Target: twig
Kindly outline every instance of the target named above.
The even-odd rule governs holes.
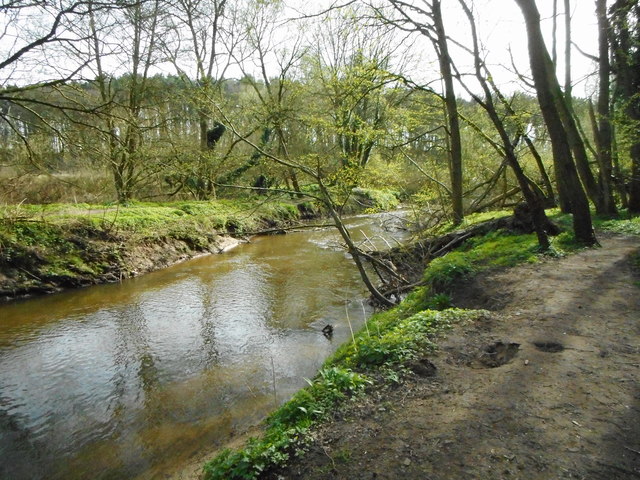
[[[345,302],[345,309],[347,321],[349,326],[355,350],[358,351],[358,348],[356,342],[354,333],[351,322],[350,321],[348,310],[348,304],[349,303]]]
[[[276,382],[275,367],[273,357],[271,356],[272,376],[272,382],[274,398],[274,405],[276,409],[278,406],[277,391],[276,386]]]
[[[320,445],[322,449],[325,454],[331,461],[334,470],[336,467],[335,462],[333,458],[330,456],[325,447],[321,442]]]
[[[323,228],[334,227],[334,224],[310,224],[308,225],[304,224],[295,225],[286,227],[282,227],[243,233],[246,235],[262,235],[271,233],[275,233],[285,231],[292,231],[304,229],[315,228]]]
[[[21,267],[18,266],[17,268],[26,274],[41,282],[43,280],[34,274],[26,270]]]
[[[623,446],[623,448],[627,450],[637,454],[640,455],[640,451],[635,450],[630,448],[626,446]]]
[[[468,238],[474,235],[474,232],[470,232],[466,234],[455,238],[443,247],[439,249],[439,250],[432,254],[433,257],[438,257],[443,252],[447,253],[446,252],[458,244],[461,243]]]
[[[371,337],[368,326],[368,319],[366,313],[365,307],[364,305],[364,301],[361,300],[361,303],[363,314],[364,323],[367,334],[369,338]]]

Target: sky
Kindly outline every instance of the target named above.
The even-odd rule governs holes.
[[[519,8],[514,0],[468,0],[468,4],[473,5],[478,22],[478,33],[486,55],[486,60],[494,77],[506,92],[523,89],[522,83],[518,81],[511,65],[511,56],[519,72],[526,75],[529,71],[528,46],[523,18]],[[571,0],[572,40],[583,51],[593,56],[597,55],[597,23],[595,15],[595,2],[591,0]],[[572,77],[574,85],[574,96],[589,96],[594,94],[596,90],[595,64],[574,47],[572,51]],[[442,8],[447,34],[454,39],[466,45],[471,45],[468,22],[457,0],[442,0]],[[412,49],[419,49],[423,56],[421,65],[415,73],[426,82],[438,76],[437,59],[428,40],[418,42]],[[547,42],[547,47],[551,52],[553,21],[553,0],[536,0],[541,14],[543,32]],[[557,19],[558,64],[557,73],[562,85],[564,79],[564,17],[560,14]],[[461,70],[471,71],[472,64],[468,56],[454,46],[451,46],[451,54]],[[323,7],[339,0],[317,0],[312,7],[303,9],[318,12]],[[289,6],[302,9],[303,0],[286,0]],[[558,13],[563,14],[563,0],[558,0]],[[424,0],[413,0],[417,5],[424,4]]]
[[[518,71],[527,75],[529,68],[526,35],[522,15],[514,0],[467,0],[473,4],[478,21],[478,28],[481,41],[486,51],[486,59],[494,77],[506,93],[525,88],[511,68],[510,49]],[[595,56],[597,52],[597,31],[593,0],[571,0],[572,36],[575,43],[584,51]],[[419,84],[437,80],[439,76],[436,57],[428,40],[419,37],[411,47],[411,53],[415,58],[412,76]],[[575,96],[592,96],[596,88],[595,65],[574,47],[572,53],[572,67]],[[444,18],[448,35],[464,44],[470,45],[469,27],[457,0],[442,0]],[[315,14],[333,3],[348,3],[350,0],[283,0],[286,6],[285,15],[296,17],[302,12]],[[37,62],[20,71],[12,72],[7,69],[0,71],[0,86],[10,76],[12,82],[33,81],[39,70]],[[551,47],[552,11],[553,0],[536,0],[543,19],[542,26],[547,38],[547,46]],[[564,23],[562,15],[558,20],[557,38],[559,43],[558,52],[558,77],[562,80],[564,76]],[[472,63],[468,55],[452,45],[452,55],[460,70],[470,72]],[[290,37],[296,22],[287,22],[283,30],[283,38]],[[159,73],[174,74],[175,70],[170,64],[158,68]],[[64,70],[64,61],[42,62]],[[2,51],[10,46],[7,35],[0,49],[0,61],[3,57]],[[7,18],[0,12],[0,26],[6,26]],[[42,75],[52,70],[50,65],[46,70],[42,67]],[[236,73],[231,72],[233,76],[242,76],[238,68]],[[559,8],[562,12],[563,0],[558,0]],[[18,27],[15,23],[9,22],[8,26]],[[413,0],[419,5],[425,0]],[[385,0],[376,0],[382,4]]]

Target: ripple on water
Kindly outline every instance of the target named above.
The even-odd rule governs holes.
[[[66,480],[91,477],[132,478],[139,473],[170,458],[186,458],[203,443],[213,444],[229,437],[234,430],[256,421],[274,406],[274,372],[277,401],[283,401],[304,384],[304,377],[312,377],[324,358],[351,334],[345,320],[345,300],[358,297],[362,289],[356,271],[345,258],[335,231],[324,231],[262,238],[220,256],[205,257],[116,285],[106,285],[0,307],[0,447],[3,457],[0,467],[0,477],[13,479],[62,478]],[[355,329],[362,320],[362,306],[356,301],[346,305]],[[335,326],[333,339],[326,339],[320,330],[327,322]]]

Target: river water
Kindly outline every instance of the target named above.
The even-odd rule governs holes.
[[[269,411],[295,393],[337,347],[351,336],[346,314],[356,330],[370,312],[364,300],[366,296],[353,263],[339,246],[336,231],[328,229],[257,238],[222,255],[205,256],[118,284],[104,285],[0,305],[0,479],[138,479],[159,478],[206,446],[213,448],[260,421]],[[354,238],[364,234],[380,246],[403,236],[394,227],[396,215],[380,214],[349,219]],[[320,330],[327,324],[334,325],[334,337],[328,340]]]

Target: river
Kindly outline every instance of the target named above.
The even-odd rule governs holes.
[[[342,249],[332,228],[273,236],[259,237],[226,253],[200,257],[163,270],[115,284],[103,285],[0,305],[0,479],[98,479],[163,478],[161,473],[177,468],[204,447],[214,449],[261,420],[276,405],[288,399],[313,376],[326,357],[351,336],[346,314],[356,330],[371,311],[364,300],[366,296],[354,265]],[[351,218],[349,223],[355,238],[365,234],[381,246],[382,237],[400,239],[402,232],[388,226],[396,223],[397,215],[381,214]],[[334,325],[334,337],[326,339],[321,330],[327,324]]]

